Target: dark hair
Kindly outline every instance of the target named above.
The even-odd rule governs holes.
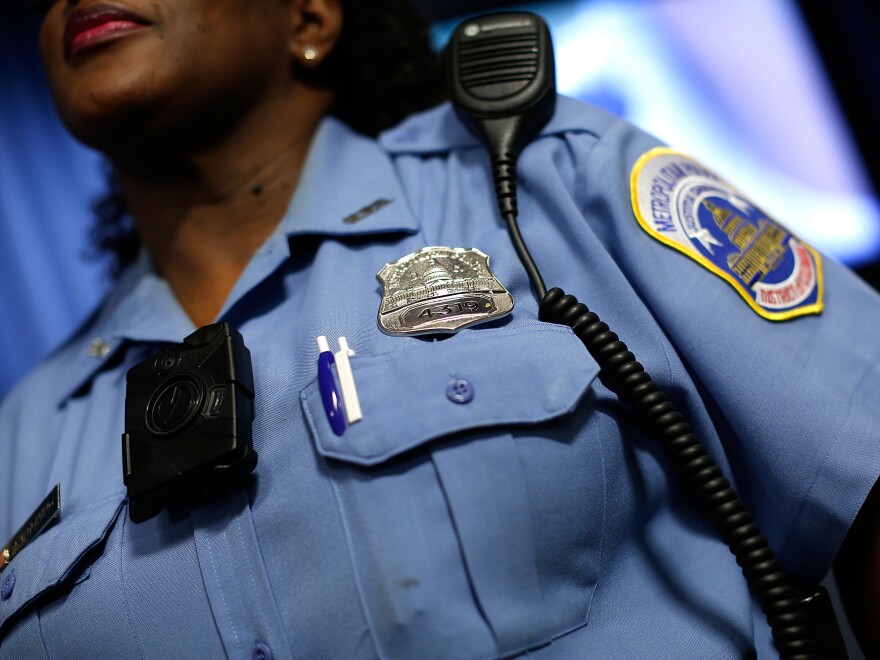
[[[331,112],[356,130],[367,135],[374,135],[394,125],[410,114],[439,103],[445,96],[438,56],[431,47],[427,20],[415,13],[408,0],[342,0],[344,17],[343,28],[338,45],[316,73],[328,76],[326,81],[336,92],[336,104]]]
[[[332,53],[316,69],[308,71],[308,82],[334,89],[336,101],[331,113],[360,133],[373,136],[397,123],[410,114],[440,102],[445,96],[438,56],[431,47],[427,21],[415,12],[408,0],[341,0],[344,18],[341,36]],[[127,206],[112,172],[108,169],[108,191],[93,204],[95,220],[90,232],[93,257],[109,259],[109,270],[114,277],[135,259],[140,248],[140,240],[127,213]]]

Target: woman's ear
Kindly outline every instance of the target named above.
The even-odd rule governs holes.
[[[323,62],[335,46],[341,33],[343,20],[341,4],[339,0],[292,0],[292,29],[290,43],[291,55],[298,66],[306,69],[315,67]]]

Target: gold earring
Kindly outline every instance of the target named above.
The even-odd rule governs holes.
[[[317,49],[312,46],[307,45],[302,48],[302,54],[305,60],[309,62],[313,62],[317,59],[318,55]]]

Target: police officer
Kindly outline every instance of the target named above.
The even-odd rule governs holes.
[[[679,486],[664,455],[597,377],[599,368],[568,328],[539,321],[529,281],[499,220],[485,151],[445,104],[416,115],[374,139],[357,133],[331,113],[357,124],[372,102],[350,92],[369,66],[385,72],[405,43],[398,5],[320,0],[56,0],[46,15],[40,42],[58,114],[74,135],[110,158],[143,247],[93,318],[8,397],[0,411],[0,537],[12,536],[57,482],[64,504],[59,522],[12,549],[0,577],[0,657],[467,658],[773,658],[769,629],[727,548]],[[818,581],[843,547],[850,584],[877,585],[877,513],[868,497],[878,474],[878,298],[849,272],[815,253],[714,173],[604,112],[559,98],[555,114],[520,161],[522,231],[546,279],[580,295],[616,330],[680,408],[752,510],[786,571],[805,581]],[[127,370],[217,319],[237,328],[249,350],[253,373],[253,446],[260,458],[251,478],[226,491],[173,503],[145,521],[133,522],[121,471]],[[395,318],[417,325],[448,314],[430,287],[457,281],[493,311],[443,340],[380,326],[382,311],[426,299]],[[319,379],[317,337],[323,353],[337,352],[333,383]],[[877,591],[854,589],[854,611],[870,617]],[[325,406],[328,390],[345,404],[345,411]],[[516,305],[505,307],[495,281]],[[345,391],[340,363],[351,365]],[[355,392],[361,417],[350,414]]]

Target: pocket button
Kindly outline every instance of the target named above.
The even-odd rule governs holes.
[[[470,403],[474,396],[474,387],[469,381],[462,379],[454,379],[449,381],[446,390],[446,395],[449,400],[455,403],[462,404]]]
[[[252,656],[253,660],[273,660],[273,654],[270,647],[266,644],[256,639],[254,651]]]

